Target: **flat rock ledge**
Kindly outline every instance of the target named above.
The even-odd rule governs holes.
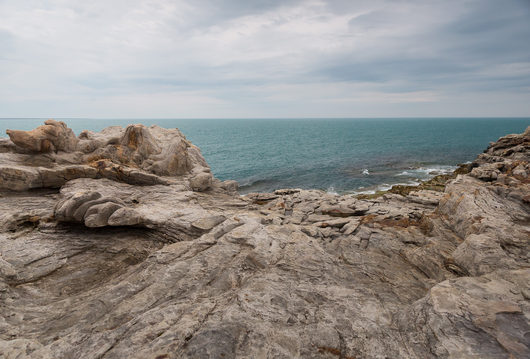
[[[338,358],[530,358],[530,130],[498,139],[470,165],[470,172],[448,181],[442,191],[421,189],[363,199],[350,195],[338,196],[315,190],[283,189],[273,193],[239,196],[236,182],[215,179],[199,150],[176,129],[142,126],[110,127],[98,133],[83,131],[78,137],[63,123],[51,120],[33,131],[8,131],[9,139],[0,139],[0,358]]]

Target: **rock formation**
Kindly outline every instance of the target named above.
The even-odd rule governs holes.
[[[70,133],[64,124],[49,121],[46,125],[30,132],[9,131],[11,139],[0,140],[0,358],[422,358],[530,358],[530,127],[524,134],[502,137],[477,158],[468,174],[460,174],[440,191],[420,189],[363,199],[350,195],[337,196],[314,190],[285,189],[266,194],[237,195],[235,182],[215,180],[199,151],[179,131],[139,125],[107,128],[99,133],[84,131],[76,140],[47,128],[52,125]]]
[[[225,185],[214,180],[209,167],[197,147],[191,144],[178,129],[164,129],[157,126],[130,125],[125,129],[116,126],[107,128],[99,133],[84,130],[77,139],[71,129],[67,128],[65,123],[49,120],[43,125],[32,131],[7,130],[11,140],[0,139],[0,189],[20,191],[39,188],[59,188],[68,181],[78,178],[104,178],[136,185],[179,184],[196,191],[204,191],[213,186],[222,187]],[[226,183],[227,187],[234,190],[233,183]]]
[[[52,119],[45,121],[45,124],[31,131],[7,130],[7,133],[14,144],[24,149],[26,149],[32,152],[38,152],[42,153],[63,151],[70,152],[75,150],[77,144],[77,140],[72,130],[68,128],[64,122],[59,122]]]

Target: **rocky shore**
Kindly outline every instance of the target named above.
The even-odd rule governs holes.
[[[213,176],[199,149],[188,141],[179,130],[135,125],[108,128],[98,133],[84,131],[77,137],[64,123],[51,120],[33,131],[8,131],[9,138],[0,138],[0,358],[322,358],[339,359],[390,358],[530,358],[530,127],[522,134],[508,135],[493,143],[466,169],[436,185],[394,190],[376,197],[338,196],[315,190],[289,189],[239,196],[236,181],[220,181]]]

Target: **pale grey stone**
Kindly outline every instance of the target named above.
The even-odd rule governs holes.
[[[127,130],[113,126],[98,133],[82,132],[75,152],[30,153],[10,141],[0,139],[0,187],[9,191],[0,191],[0,358],[157,358],[422,358],[529,358],[530,285],[528,219],[530,185],[521,172],[528,171],[530,128],[523,134],[504,136],[474,161],[475,173],[460,176],[446,184],[444,192],[415,191],[406,196],[390,194],[374,199],[360,200],[349,195],[338,196],[315,190],[279,190],[272,194],[255,194],[242,197],[215,179],[207,192],[190,191],[190,179],[198,174],[210,175],[199,151],[178,131],[135,125]]]

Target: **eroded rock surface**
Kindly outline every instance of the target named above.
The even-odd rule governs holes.
[[[19,191],[38,188],[59,188],[68,181],[78,178],[104,178],[136,185],[173,184],[182,184],[196,191],[206,191],[213,186],[224,187],[233,192],[235,188],[232,183],[224,184],[213,178],[209,167],[197,147],[190,143],[178,129],[164,129],[154,125],[148,128],[142,125],[131,125],[124,129],[118,126],[110,127],[98,133],[83,131],[77,139],[72,131],[62,122],[47,120],[46,124],[31,131],[7,130],[12,141],[0,140],[0,189],[5,189]]]
[[[445,186],[445,191],[419,190],[402,195],[389,193],[374,199],[360,199],[350,195],[338,196],[315,190],[285,189],[266,194],[237,195],[234,181],[221,182],[213,178],[199,150],[177,131],[134,125],[126,128],[110,127],[99,133],[82,132],[73,151],[57,149],[44,153],[7,140],[0,140],[0,239],[0,358],[475,358],[528,358],[530,354],[530,169],[530,128],[524,134],[502,137],[476,159],[469,174],[459,175]]]
[[[71,152],[75,150],[78,141],[72,130],[68,128],[64,122],[51,119],[44,122],[46,123],[31,131],[7,130],[10,140],[17,146],[25,150],[33,152],[56,152],[60,151]]]

